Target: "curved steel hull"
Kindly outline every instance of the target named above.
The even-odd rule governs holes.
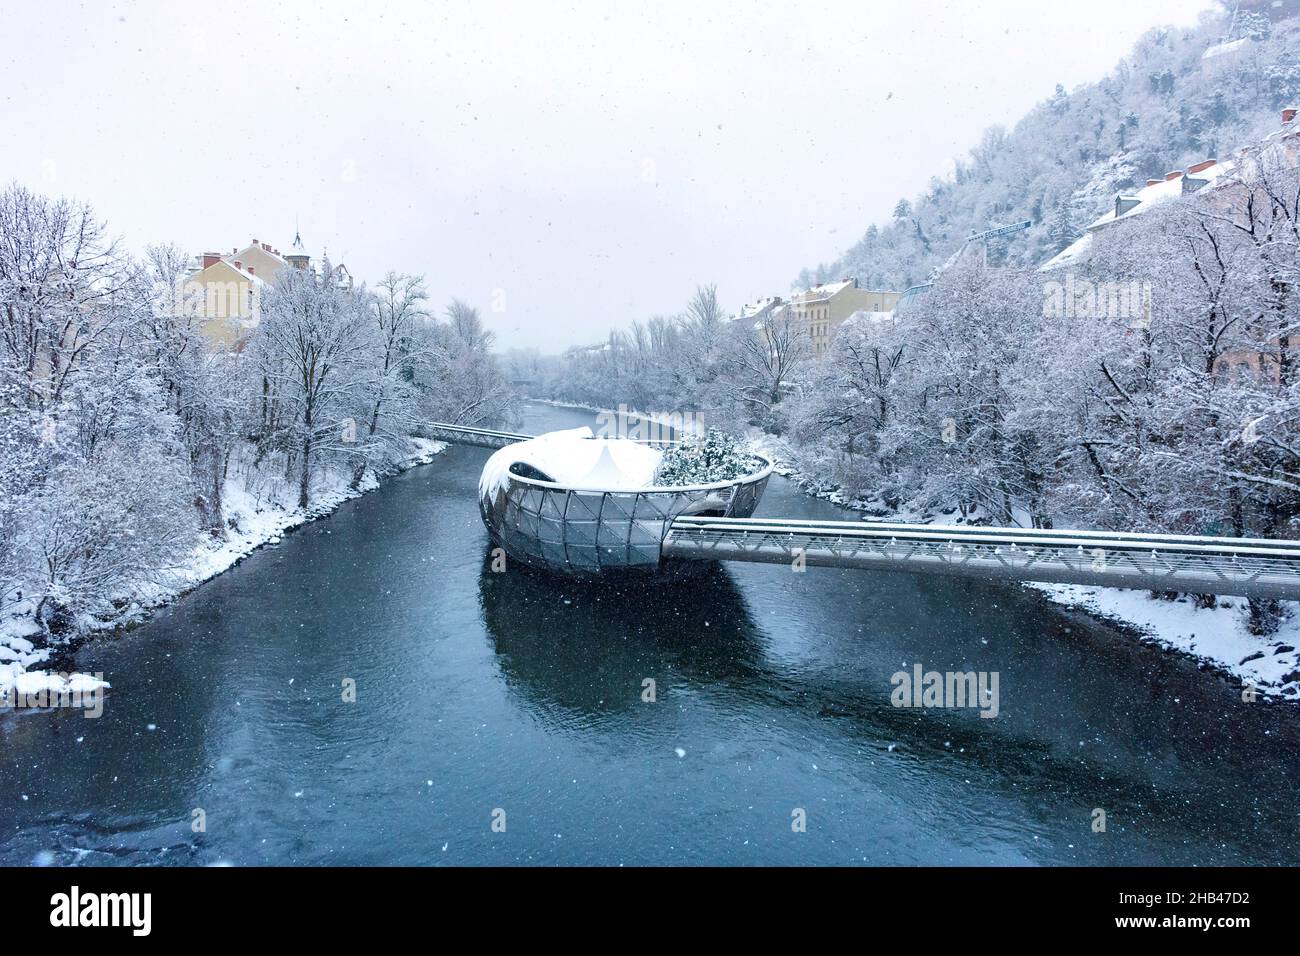
[[[672,519],[680,515],[692,515],[745,518],[754,514],[770,476],[767,470],[720,488],[655,489],[639,492],[574,490],[511,477],[494,494],[480,498],[480,512],[495,546],[502,548],[509,559],[565,575],[586,576],[614,572],[626,574],[655,573],[700,563],[663,560],[662,545]]]

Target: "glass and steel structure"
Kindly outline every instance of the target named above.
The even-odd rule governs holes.
[[[758,456],[763,465],[753,473],[732,481],[677,487],[651,487],[633,492],[571,487],[514,472],[480,498],[481,515],[495,545],[503,548],[508,557],[531,566],[575,576],[591,575],[606,572],[652,572],[660,570],[662,544],[672,519],[680,515],[745,518],[753,515],[773,470],[771,462]],[[655,442],[656,448],[672,444]]]

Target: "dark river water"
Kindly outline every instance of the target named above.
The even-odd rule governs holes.
[[[701,579],[614,589],[491,571],[474,492],[487,450],[457,447],[263,550],[129,634],[83,647],[75,664],[113,682],[99,720],[68,711],[0,716],[0,862],[167,864],[1179,864],[1294,863],[1300,841],[1300,720],[1293,707],[1244,702],[1229,682],[1013,587],[911,575],[737,564],[714,569]],[[966,709],[896,709],[889,676],[919,662],[927,669],[999,672],[1000,714],[992,720]],[[845,514],[774,477],[759,515],[841,518]],[[525,431],[590,423],[587,412],[529,406]],[[341,699],[344,678],[356,681],[356,702]],[[655,681],[655,701],[642,700],[646,679]],[[1097,809],[1105,811],[1105,832],[1093,832]]]

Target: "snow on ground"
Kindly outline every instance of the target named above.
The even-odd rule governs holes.
[[[275,486],[253,487],[239,478],[228,479],[224,491],[224,509],[229,527],[227,541],[204,541],[196,548],[191,561],[179,574],[182,592],[223,572],[264,544],[278,542],[285,531],[334,511],[341,503],[380,487],[380,478],[369,469],[356,491],[350,487],[348,475],[333,471],[312,487],[312,506],[306,512],[287,502],[296,498],[296,491]],[[410,438],[411,453],[395,467],[395,471],[403,471],[420,464],[427,464],[446,447],[445,443],[421,438]]]
[[[1080,585],[1034,583],[1027,585],[1046,594],[1054,602],[1085,610],[1094,615],[1138,630],[1146,641],[1189,655],[1228,674],[1262,693],[1300,700],[1300,602],[1282,602],[1287,616],[1277,633],[1264,638],[1252,635],[1247,630],[1248,610],[1245,598],[1221,597],[1214,608],[1197,608],[1187,596],[1171,601],[1150,596],[1151,592]]]
[[[311,506],[305,511],[296,507],[296,493],[288,483],[250,474],[233,467],[223,489],[227,536],[223,541],[196,532],[194,548],[188,560],[163,582],[141,582],[130,594],[116,596],[125,602],[121,610],[104,618],[86,616],[79,620],[79,637],[137,623],[146,618],[151,611],[225,571],[262,546],[279,541],[285,531],[334,511],[341,503],[379,487],[380,478],[369,470],[357,489],[351,488],[348,474],[338,471],[322,476],[313,486]],[[33,642],[41,637],[41,628],[32,620],[33,602],[26,601],[9,608],[6,617],[0,621],[0,712],[4,709],[4,696],[12,692],[35,693],[43,688],[51,692],[92,689],[95,678],[81,674],[61,675],[37,669],[59,648],[39,647]],[[410,454],[393,467],[398,472],[429,462],[446,447],[444,443],[422,438],[409,438]]]
[[[1188,655],[1255,688],[1260,694],[1300,700],[1300,602],[1282,601],[1284,619],[1278,632],[1265,638],[1248,633],[1248,610],[1245,598],[1221,597],[1216,608],[1197,608],[1187,596],[1171,601],[1152,596],[1149,591],[1078,585],[1026,582],[1024,586],[1039,591],[1053,601],[1138,632],[1145,641]],[[906,506],[883,515],[881,502],[851,498],[791,466],[792,452],[780,439],[756,432],[749,437],[751,446],[777,463],[774,471],[800,484],[806,493],[859,512],[872,512],[862,520],[886,520],[941,525],[966,524],[983,517],[978,510],[963,517],[957,512],[935,514]]]

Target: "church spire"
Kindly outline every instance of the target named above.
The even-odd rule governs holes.
[[[296,267],[301,268],[306,268],[310,259],[300,235],[299,227],[295,223],[295,234],[291,249],[286,256],[286,260]]]

